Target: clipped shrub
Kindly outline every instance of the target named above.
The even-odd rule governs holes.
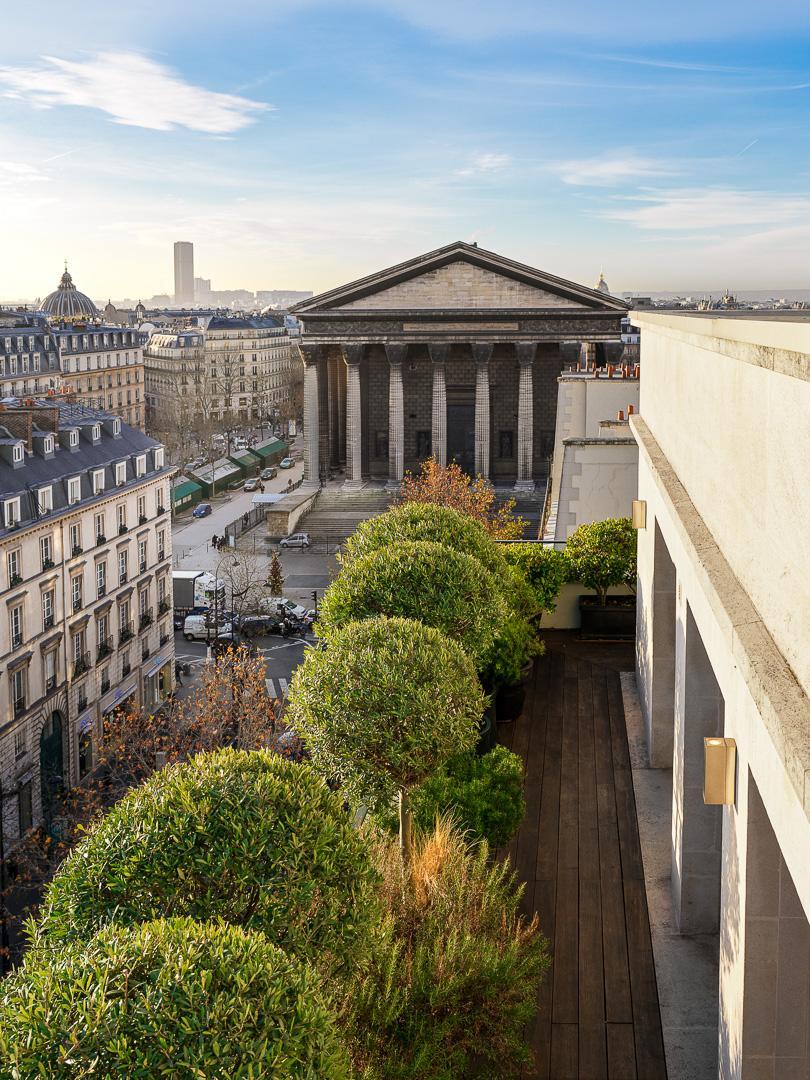
[[[152,921],[133,927],[109,927],[93,938],[35,956],[3,984],[0,996],[0,1049],[4,1076],[74,1080],[100,1077],[206,1077],[236,1080],[262,1076],[274,1080],[310,1080],[313,1076],[341,1080],[348,1076],[348,1063],[337,1033],[334,1017],[322,998],[318,981],[312,970],[271,944],[263,934],[220,923],[200,923],[188,918]]]
[[[109,922],[132,923],[179,914],[203,920],[221,916],[226,922],[261,931],[288,952],[330,967],[350,962],[365,942],[365,932],[374,908],[372,896],[376,878],[366,850],[340,800],[311,767],[284,760],[269,751],[239,751],[227,749],[197,756],[188,763],[163,770],[115,805],[65,861],[46,891],[40,922],[31,929],[33,948],[86,938]]]
[[[376,859],[383,876],[387,915],[380,938],[367,963],[357,969],[355,984],[348,989],[353,1013],[350,1030],[355,1068],[362,1080],[458,1080],[462,1077],[517,1077],[530,1056],[523,1038],[523,1027],[535,1012],[538,983],[550,960],[535,918],[527,924],[517,912],[522,890],[507,864],[491,862],[486,843],[471,847],[458,831],[441,822],[431,834],[418,838],[412,861],[405,870],[410,888],[402,889],[402,872],[394,842],[386,838],[376,840]]]
[[[289,687],[287,719],[306,743],[314,763],[324,775],[336,779],[352,799],[375,809],[388,808],[398,791],[406,819],[400,825],[409,831],[410,816],[405,796],[451,756],[474,748],[478,723],[484,708],[484,697],[471,660],[460,646],[435,629],[407,619],[379,617],[349,624],[333,631],[325,651],[309,650],[303,664],[297,670]]]
[[[600,605],[605,606],[608,589],[635,579],[636,567],[637,535],[630,518],[616,518],[580,525],[566,542],[566,554],[575,578],[598,594]]]
[[[525,812],[522,759],[504,746],[496,745],[491,751],[481,756],[467,754],[455,756],[413,792],[411,799],[415,825],[424,833],[434,828],[437,817],[448,817],[471,840],[487,840],[491,848],[500,848],[507,844],[518,828]],[[382,821],[390,829],[394,824],[394,816],[390,813]]]
[[[529,543],[507,545],[505,554],[507,559],[526,582],[531,590],[537,607],[541,611],[550,612],[554,610],[561,589],[571,576],[571,565],[565,553],[554,549],[544,547],[537,543]]]
[[[324,593],[318,622],[319,632],[327,638],[339,627],[349,622],[381,615],[414,619],[439,630],[460,644],[475,661],[481,659],[490,647],[504,620],[507,610],[495,578],[478,560],[469,555],[432,542],[405,542],[357,557],[340,574]]]
[[[528,620],[521,616],[510,614],[504,621],[499,634],[487,654],[484,672],[487,682],[495,687],[517,684],[520,680],[523,666],[535,656],[542,655],[545,647],[537,637],[534,627]]]

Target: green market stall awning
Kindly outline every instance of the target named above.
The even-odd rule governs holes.
[[[282,440],[278,439],[269,439],[252,447],[252,453],[259,456],[262,462],[263,466],[276,463],[288,454],[288,444]]]
[[[192,480],[183,480],[173,486],[171,492],[172,505],[175,510],[179,510],[189,506],[198,502],[205,496],[205,490],[201,485]]]
[[[216,493],[224,492],[230,483],[243,479],[242,470],[233,462],[227,458],[219,458],[212,465],[204,465],[190,472],[191,477],[199,484],[203,486],[207,497],[211,496]]]
[[[258,469],[262,467],[263,461],[262,457],[250,450],[246,450],[233,453],[229,455],[229,460],[235,463],[241,470],[245,477],[255,474]]]

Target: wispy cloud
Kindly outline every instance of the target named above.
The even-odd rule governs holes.
[[[11,161],[0,161],[0,186],[18,186],[22,187],[27,184],[43,182],[49,179],[41,170],[31,164]]]
[[[618,205],[599,211],[598,216],[611,221],[626,223],[643,230],[659,230],[663,232],[782,224],[789,222],[810,222],[810,197],[790,194],[782,195],[767,192],[714,188],[709,189],[687,188],[664,191],[648,191],[622,198],[622,203],[637,203],[632,206]]]
[[[131,52],[106,52],[85,60],[72,61],[50,56],[43,57],[40,67],[0,67],[0,88],[5,87],[4,96],[22,99],[34,106],[47,108],[67,105],[98,109],[110,115],[116,123],[162,131],[183,127],[214,135],[226,135],[243,128],[255,120],[257,114],[271,106],[240,96],[216,92],[191,84],[170,69],[140,54]]]
[[[652,159],[630,154],[621,156],[602,157],[556,162],[551,167],[566,184],[584,186],[616,186],[630,180],[673,175],[678,171],[667,164]]]
[[[500,171],[510,164],[511,158],[509,154],[489,152],[476,155],[468,165],[457,171],[455,175],[459,177],[472,177]]]

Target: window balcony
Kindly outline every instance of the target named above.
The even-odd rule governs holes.
[[[79,712],[83,711],[87,708],[88,700],[86,694],[82,693],[77,700],[77,708]]]
[[[21,574],[17,573],[11,573],[9,581],[10,587],[13,588],[23,583],[23,579]]]
[[[47,678],[45,684],[45,690],[46,694],[50,694],[56,689],[57,681],[56,676],[52,675]]]
[[[107,542],[105,534],[98,534],[96,537],[96,545],[101,546]]]
[[[125,535],[128,531],[128,526],[124,523],[120,523],[118,529],[118,535]]]
[[[72,678],[75,679],[89,671],[91,667],[91,657],[89,651],[85,651],[77,657],[74,657]]]
[[[147,523],[148,522],[148,518],[146,514],[143,514],[139,515],[139,525],[143,525]]]
[[[134,637],[134,629],[133,622],[132,621],[120,625],[119,630],[119,648]]]
[[[97,662],[112,654],[113,650],[113,641],[112,636],[108,636],[99,640],[97,650]]]
[[[149,646],[148,641],[144,641],[142,648],[142,662],[144,662],[148,659],[151,654],[151,650]]]
[[[170,634],[164,630],[160,636],[159,647],[161,648],[165,646],[169,642],[170,638]]]
[[[50,558],[47,558],[42,561],[42,572],[47,571],[55,568],[55,564],[54,560]]]
[[[73,597],[72,604],[72,608],[74,613],[75,613],[81,610],[83,606],[83,601],[81,596]]]
[[[97,585],[97,598],[103,598],[106,594],[106,583],[102,583]]]
[[[14,700],[13,706],[15,717],[19,716],[26,711],[26,699],[24,695]]]
[[[23,642],[23,636],[21,632],[16,632],[11,634],[11,647],[13,651],[21,647]]]
[[[127,677],[131,671],[131,663],[127,660],[122,663],[121,674],[122,679]]]
[[[151,607],[140,611],[139,631],[143,631],[152,625],[153,621],[153,613]]]
[[[110,689],[110,685],[111,685],[109,677],[105,676],[106,677],[102,677],[100,685],[100,691],[102,695],[106,694]]]
[[[72,557],[75,557],[83,553],[83,548],[81,544],[77,544],[72,546]]]
[[[123,585],[127,582],[128,578],[128,571],[119,571],[119,585]]]
[[[168,613],[171,607],[171,604],[168,597],[164,597],[158,601],[158,614],[161,615]]]
[[[163,506],[158,506],[156,510],[156,516],[160,516],[166,512],[166,508]]]
[[[142,560],[139,565],[139,573],[144,574],[147,569],[147,560]]]
[[[46,631],[54,627],[55,619],[53,613],[43,616],[43,629]]]

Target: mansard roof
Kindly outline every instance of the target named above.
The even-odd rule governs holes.
[[[301,317],[326,311],[373,310],[376,315],[384,311],[489,310],[554,311],[561,314],[575,310],[602,313],[623,314],[629,306],[617,298],[526,265],[462,241],[456,242],[300,302],[289,310]],[[462,282],[458,282],[460,268],[446,269],[461,262],[471,269],[461,274]],[[455,287],[449,288],[452,276]]]

